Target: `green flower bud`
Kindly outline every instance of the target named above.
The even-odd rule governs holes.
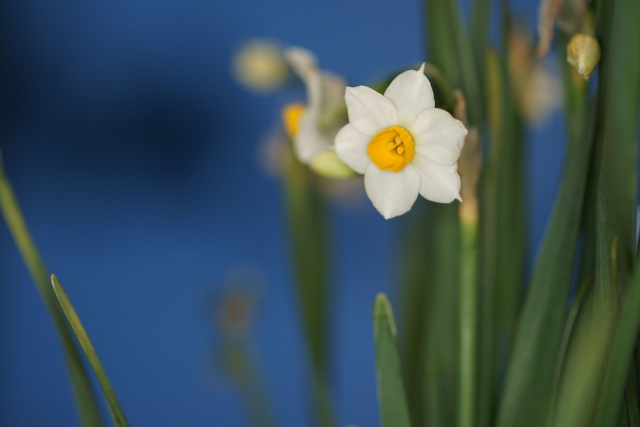
[[[312,158],[308,166],[317,174],[327,178],[338,179],[345,179],[354,177],[357,174],[343,162],[339,158],[333,150],[328,150],[318,154]]]
[[[586,34],[578,33],[572,37],[567,47],[567,60],[586,81],[594,70],[600,59],[601,55],[599,43],[594,37]]]

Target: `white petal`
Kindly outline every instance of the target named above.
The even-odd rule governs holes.
[[[291,66],[294,72],[303,80],[305,80],[310,72],[317,72],[317,66],[316,59],[313,53],[306,49],[296,46],[285,49],[284,54],[284,58]]]
[[[316,109],[309,109],[304,114],[300,120],[299,130],[294,140],[294,149],[297,156],[301,162],[306,164],[315,156],[321,152],[325,151],[329,148],[331,141],[321,131],[318,124],[319,120],[319,115]]]
[[[460,156],[467,131],[463,124],[444,110],[432,108],[432,109],[423,110],[418,116],[410,131],[414,139],[416,152],[439,164],[449,166],[455,164]]]
[[[335,106],[344,102],[344,98],[346,86],[346,83],[343,77],[332,73],[321,71],[322,82],[323,104],[325,106]]]
[[[289,47],[284,52],[284,57],[291,66],[293,70],[304,83],[307,90],[307,96],[309,108],[320,108],[322,104],[322,89],[323,81],[322,74],[318,69],[316,59],[312,52],[300,47]]]
[[[347,124],[340,130],[336,136],[335,143],[335,151],[339,158],[354,170],[360,174],[364,174],[367,167],[371,162],[367,152],[367,148],[370,141],[371,137],[365,135],[360,132],[351,124]]]
[[[418,113],[423,110],[429,108],[434,108],[435,104],[433,91],[427,78],[424,74],[424,63],[418,71],[410,70],[404,72],[398,75],[391,83],[385,91],[384,96],[392,100],[395,104],[398,110],[400,124],[405,126],[410,126],[415,120]]]
[[[414,168],[408,165],[399,172],[393,172],[379,169],[375,164],[371,163],[367,168],[365,174],[365,189],[368,196],[378,211],[382,214],[385,219],[389,219],[407,212],[410,210],[418,196],[420,187],[420,179]]]
[[[420,194],[425,198],[434,202],[443,203],[449,203],[456,199],[462,201],[459,194],[461,186],[461,181],[457,171],[457,163],[449,166],[444,166],[433,161],[424,156],[419,155],[417,151],[409,166],[413,166],[420,178]]]
[[[397,110],[393,102],[374,90],[364,86],[359,86],[354,88],[348,86],[346,90],[345,99],[348,110],[349,121],[357,130],[366,135],[372,136],[381,130],[397,124],[398,115]]]

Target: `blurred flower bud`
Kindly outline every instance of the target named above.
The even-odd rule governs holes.
[[[267,92],[275,90],[283,84],[288,78],[288,68],[283,59],[281,49],[274,43],[263,40],[254,40],[248,42],[242,46],[233,59],[233,69],[234,75],[238,82],[249,89],[260,92]]]
[[[309,166],[314,172],[323,177],[335,179],[340,179],[351,178],[357,174],[341,160],[333,150],[328,150],[318,154],[311,159]]]
[[[573,36],[567,46],[567,60],[586,81],[594,70],[599,61],[601,56],[599,43],[594,37],[586,34],[579,33]]]

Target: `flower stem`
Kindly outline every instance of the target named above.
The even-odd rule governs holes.
[[[460,361],[458,423],[459,427],[470,427],[474,425],[476,405],[475,397],[476,391],[476,370],[477,332],[476,328],[478,316],[477,285],[476,281],[477,273],[477,207],[471,207],[476,213],[475,216],[463,211],[470,209],[465,206],[466,202],[461,207],[461,268],[460,291]]]
[[[49,282],[49,274],[40,255],[31,237],[12,189],[4,174],[0,155],[0,209],[14,240],[55,326],[60,340],[71,381],[78,413],[83,426],[102,426],[103,424],[95,394],[90,382],[88,374],[70,328]]]
[[[327,344],[328,340],[327,316],[329,305],[328,247],[325,212],[322,198],[312,184],[310,172],[292,156],[285,179],[285,198],[297,290],[310,361],[311,375],[311,391],[318,427],[333,427],[337,425],[332,406],[328,376]]]

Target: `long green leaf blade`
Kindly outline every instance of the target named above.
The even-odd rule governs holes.
[[[569,152],[563,180],[531,279],[528,291],[520,317],[512,355],[498,415],[498,427],[539,427],[546,422],[550,405],[550,397],[553,386],[554,372],[566,317],[566,299],[569,288],[585,190],[585,186],[593,138],[588,134],[583,137],[582,145]]]
[[[18,249],[24,261],[53,322],[60,341],[71,382],[73,394],[81,425],[88,427],[99,427],[103,425],[101,414],[94,390],[89,379],[88,373],[73,337],[70,329],[65,320],[64,315],[49,284],[49,274],[33,240],[11,186],[5,175],[0,154],[0,208]]]
[[[379,294],[375,299],[373,320],[375,344],[376,348],[376,357],[378,388],[378,394],[382,424],[383,427],[410,427],[411,425],[406,394],[402,373],[395,321],[390,303],[384,294]]]
[[[595,425],[605,427],[616,425],[628,372],[640,326],[640,268],[636,268],[629,291],[622,308],[617,330],[612,343],[609,362],[601,388],[601,397],[597,408]]]
[[[285,179],[285,199],[295,272],[297,291],[306,340],[310,356],[313,403],[319,426],[330,427],[336,424],[331,401],[328,380],[327,344],[328,340],[327,316],[329,300],[329,271],[327,235],[327,227],[323,199],[313,184],[311,175],[306,166],[293,158],[293,153]]]
[[[128,423],[109,380],[92,343],[87,334],[75,310],[64,289],[54,274],[51,278],[53,289],[57,298],[87,357],[96,374],[107,403],[108,408],[115,426],[120,427],[127,427]]]
[[[629,51],[630,46],[636,45],[640,40],[640,3],[635,0],[618,0],[612,10],[612,23],[610,32],[603,42],[603,68],[607,91],[604,97],[602,112],[602,155],[601,172],[598,190],[598,256],[596,265],[599,317],[612,323],[617,313],[610,313],[616,308],[618,283],[626,284],[634,263],[636,242],[635,238],[637,177],[636,166],[637,148],[638,112],[640,97],[640,56]],[[602,343],[609,351],[609,357],[604,367],[603,378],[604,388],[600,388],[596,422],[598,426],[613,426],[617,424],[634,344],[637,337],[640,307],[635,299],[640,297],[640,273],[636,267],[615,332],[602,338]],[[614,241],[616,250],[611,257],[608,251]],[[611,338],[613,334],[613,345],[609,346]],[[628,291],[623,287],[622,292]]]

